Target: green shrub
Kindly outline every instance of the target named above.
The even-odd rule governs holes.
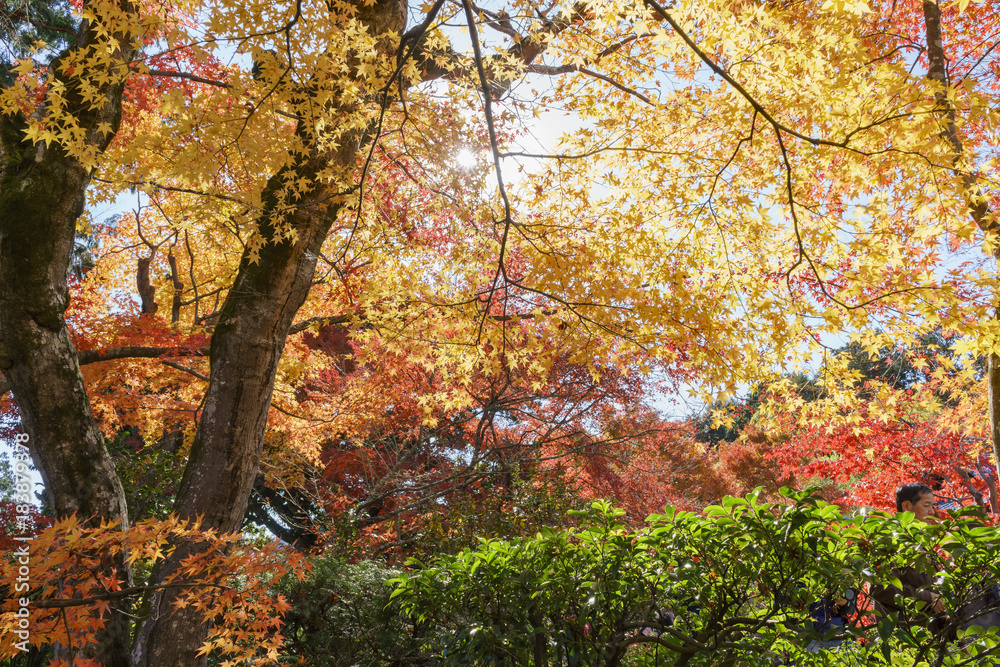
[[[639,531],[629,531],[619,520],[621,512],[604,503],[594,503],[581,530],[558,532],[544,530],[532,539],[484,542],[477,550],[439,557],[427,566],[412,561],[413,571],[399,575],[393,598],[417,632],[411,663],[454,665],[594,666],[828,664],[987,665],[998,652],[996,634],[962,630],[1000,573],[1000,539],[995,528],[982,526],[975,516],[956,516],[933,526],[915,522],[910,514],[848,517],[811,494],[783,490],[786,504],[762,503],[757,495],[726,499],[702,515],[668,509]],[[806,652],[806,647],[818,637],[809,615],[810,606],[849,588],[860,590],[895,579],[893,568],[904,565],[923,568],[937,576],[936,586],[948,602],[949,620],[937,634],[906,620],[920,616],[916,600],[904,599],[904,613],[877,620],[869,610],[836,636],[844,641],[839,651]]]
[[[378,665],[405,665],[405,656],[415,653],[412,628],[389,599],[393,587],[388,582],[401,572],[370,561],[348,564],[336,557],[320,556],[311,561],[312,571],[302,582],[291,576],[282,581],[279,587],[293,607],[286,615],[284,628],[286,657],[296,657],[311,667],[366,667]]]

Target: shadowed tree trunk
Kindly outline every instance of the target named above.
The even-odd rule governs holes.
[[[936,84],[935,99],[944,124],[941,135],[950,145],[952,153],[952,163],[960,178],[964,188],[969,215],[982,231],[995,235],[1000,233],[1000,225],[992,212],[977,180],[974,165],[967,163],[964,147],[955,122],[955,113],[947,92],[948,80],[941,19],[941,8],[936,0],[923,0],[923,10],[928,62],[927,78]],[[988,397],[988,415],[995,471],[1000,471],[1000,356],[991,352],[988,360],[987,375]],[[997,498],[991,493],[991,509],[995,512],[1000,511]],[[1000,264],[1000,244],[993,247],[994,258]],[[996,305],[995,318],[1000,320],[1000,304]]]
[[[211,375],[198,428],[175,502],[175,511],[183,520],[201,517],[203,528],[232,533],[240,528],[257,475],[277,368],[293,319],[309,293],[321,247],[341,208],[334,193],[324,186],[320,174],[331,172],[350,175],[356,170],[359,132],[341,138],[339,149],[320,152],[314,148],[311,156],[272,176],[262,194],[263,209],[259,218],[259,229],[267,242],[253,262],[249,250],[244,253],[237,276],[223,305],[211,341],[210,356]],[[196,655],[209,630],[198,610],[187,608],[169,613],[179,593],[176,589],[161,589],[147,601],[148,617],[142,624],[131,656],[134,667],[188,667],[205,664],[205,658]],[[396,0],[383,0],[372,5],[358,5],[358,16],[374,34],[401,33],[406,21],[406,6]],[[272,241],[275,232],[269,221],[281,205],[280,193],[291,176],[316,185],[300,199],[286,222],[295,231],[294,240]],[[183,544],[153,572],[152,583],[160,583],[186,556],[200,549],[197,543]],[[398,44],[382,40],[383,47],[395,50]]]
[[[77,221],[84,208],[86,189],[90,181],[90,170],[65,153],[58,143],[33,145],[21,139],[28,124],[24,116],[0,116],[0,287],[0,368],[16,399],[34,462],[45,484],[49,503],[59,518],[76,513],[82,522],[93,526],[104,520],[128,524],[124,492],[102,434],[93,415],[75,349],[63,317],[69,301],[67,278],[74,245]],[[103,151],[111,137],[95,129],[101,124],[117,129],[121,116],[122,81],[106,83],[101,90],[104,99],[92,107],[83,102],[77,83],[54,66],[55,78],[65,84],[69,102],[77,109],[77,119],[90,144]],[[110,667],[128,666],[127,616],[113,613],[96,649],[75,656],[95,658]],[[99,41],[85,21],[72,48],[87,48]],[[128,62],[136,49],[123,39],[121,48],[113,55],[116,62]],[[120,555],[105,562],[105,571],[130,572]],[[123,3],[118,7],[125,15],[135,11],[133,5]],[[57,648],[55,657],[69,657],[65,649]]]
[[[293,227],[298,233],[295,241],[266,245],[257,264],[244,257],[237,278],[224,305],[212,339],[210,354],[211,377],[196,435],[175,503],[176,514],[189,520],[202,516],[202,527],[227,532],[239,530],[257,473],[277,366],[293,318],[308,294],[320,249],[338,209],[327,203],[314,203],[300,207],[293,216]],[[199,613],[193,609],[169,614],[176,591],[158,591],[151,599],[152,616],[144,623],[132,655],[135,667],[185,666],[203,664],[195,655],[207,631]],[[161,580],[187,555],[198,548],[197,544],[184,544],[154,573],[154,580]],[[353,164],[354,150],[344,148],[332,158],[343,164]],[[326,160],[312,160],[300,169],[314,174]],[[281,173],[272,178],[272,188],[281,188],[285,174]],[[316,202],[330,199],[319,191],[312,196]]]

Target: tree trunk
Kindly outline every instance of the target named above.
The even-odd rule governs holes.
[[[230,533],[240,528],[257,475],[276,371],[292,321],[309,293],[321,247],[341,208],[327,186],[323,185],[322,173],[354,174],[360,131],[341,136],[337,150],[319,151],[271,177],[262,194],[263,209],[258,222],[265,244],[254,263],[245,251],[236,279],[225,300],[212,337],[210,352],[211,376],[194,443],[175,502],[175,510],[182,519],[202,518],[202,527]],[[175,588],[155,592],[150,601],[151,615],[142,624],[132,655],[134,667],[190,667],[206,663],[195,655],[209,630],[198,613],[190,609],[169,613],[178,594]],[[406,4],[397,0],[358,4],[357,15],[374,34],[401,33],[406,21]],[[319,184],[304,195],[286,221],[295,232],[294,239],[275,242],[274,230],[269,221],[273,212],[281,209],[281,191],[289,181],[289,171],[294,171],[293,179]],[[182,558],[200,548],[196,543],[183,544],[153,574],[153,583],[159,583],[176,568]],[[399,42],[381,41],[386,53],[394,52]],[[305,127],[301,136],[313,136]]]
[[[37,162],[27,157],[21,170],[7,169],[0,184],[0,366],[15,396],[34,460],[41,473],[52,508],[60,518],[76,512],[85,523],[94,519],[121,520],[127,524],[123,491],[101,433],[92,413],[78,359],[63,317],[68,302],[67,273],[74,241],[76,221],[83,208],[83,193],[89,178],[84,169],[61,158],[54,147]]]
[[[548,667],[547,654],[547,647],[549,639],[548,634],[545,628],[545,618],[539,609],[532,614],[531,620],[534,634],[533,639],[533,651],[534,667]]]
[[[224,304],[211,343],[210,358],[211,376],[198,429],[175,503],[175,511],[182,519],[202,518],[202,527],[224,532],[239,530],[257,473],[277,367],[292,320],[308,294],[320,249],[338,210],[327,203],[315,203],[298,209],[292,216],[297,234],[294,242],[267,243],[255,264],[245,255],[234,284]],[[198,611],[169,612],[178,592],[165,589],[154,594],[150,605],[154,612],[143,625],[133,653],[135,667],[188,667],[205,663],[195,656],[208,631]],[[175,569],[181,558],[199,549],[196,543],[183,544],[153,575],[157,583]],[[353,165],[354,151],[341,150],[340,161]],[[280,173],[271,179],[272,188],[280,187],[286,174]],[[318,202],[326,198],[319,192],[312,198]],[[308,171],[319,166],[311,163],[304,166]]]
[[[955,123],[955,113],[947,93],[947,73],[942,31],[940,6],[936,0],[923,0],[928,62],[927,77],[940,87],[935,92],[935,99],[943,116],[945,124],[940,134],[951,146],[953,166],[961,177],[965,192],[969,214],[975,223],[985,232],[1000,233],[1000,226],[992,213],[970,165],[965,164],[964,148]],[[989,355],[987,375],[988,393],[988,414],[995,475],[1000,471],[1000,357],[994,352]],[[1000,245],[993,249],[994,258],[1000,263]],[[1000,304],[996,305],[995,319],[1000,319]]]
[[[103,519],[128,524],[124,493],[101,432],[94,419],[76,353],[63,317],[68,301],[66,277],[74,242],[76,220],[83,208],[83,193],[89,174],[51,149],[38,161],[26,157],[20,169],[7,168],[0,184],[0,366],[13,392],[34,462],[44,481],[50,505],[58,518],[76,514],[83,523],[96,526]],[[102,661],[108,667],[124,667],[128,664],[127,623],[125,617],[114,613],[96,651],[84,654]],[[105,564],[123,574],[129,571],[120,557]]]
[[[41,473],[52,509],[59,518],[75,513],[84,524],[95,525],[104,520],[128,524],[124,491],[91,408],[76,352],[63,316],[69,301],[67,280],[78,219],[83,210],[91,171],[56,143],[34,145],[22,140],[27,124],[23,116],[0,116],[0,369],[15,398],[34,462]],[[82,141],[103,152],[119,125],[124,83],[113,78],[87,93],[98,93],[95,104],[88,104],[81,95],[79,82],[69,77],[53,62],[54,77],[64,85],[68,104],[84,134]],[[67,647],[55,647],[55,657],[94,658],[108,667],[128,666],[128,617],[114,612],[94,645],[72,655]],[[110,55],[115,67],[133,58],[136,48],[132,40],[116,34],[118,50]],[[86,50],[104,41],[83,21],[72,49]],[[121,554],[104,562],[105,574],[115,570],[131,584],[130,570]],[[135,6],[122,1],[118,8],[126,17],[136,12]],[[112,133],[97,130],[102,125]]]

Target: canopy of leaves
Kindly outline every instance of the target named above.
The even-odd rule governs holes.
[[[462,2],[144,2],[87,1],[78,3],[5,2],[0,27],[6,48],[0,99],[1,268],[12,286],[19,266],[27,291],[0,286],[0,364],[18,396],[1,407],[22,413],[62,522],[84,505],[90,513],[50,534],[52,563],[76,562],[93,576],[59,582],[96,603],[62,630],[52,621],[37,635],[66,646],[104,613],[127,618],[103,598],[128,569],[123,546],[139,540],[215,544],[164,515],[172,505],[235,530],[256,486],[259,522],[272,518],[267,502],[299,525],[339,516],[374,552],[441,535],[468,541],[476,536],[443,510],[496,501],[492,535],[514,535],[531,499],[566,484],[585,497],[622,497],[632,523],[682,483],[691,504],[717,499],[725,482],[772,474],[767,462],[883,492],[912,462],[948,443],[947,462],[961,472],[981,465],[986,398],[980,361],[1000,349],[996,311],[998,238],[993,177],[997,155],[997,3],[677,1],[510,2],[503,10]],[[719,448],[720,468],[698,464],[704,450],[688,429],[650,415],[643,398],[682,385],[707,403],[766,385],[770,400],[755,423],[783,433]],[[240,612],[176,594],[174,611],[229,622],[193,653],[250,654]],[[772,627],[791,627],[775,604],[763,604],[731,631],[748,639],[733,655],[765,655],[782,641]],[[533,153],[521,141],[545,109],[574,116],[579,127]],[[607,656],[628,648],[596,627],[556,621],[575,657],[597,635]],[[99,224],[80,209],[135,197],[131,213]],[[676,533],[727,526],[679,513],[666,519]],[[650,561],[606,529],[624,570]],[[152,586],[174,585],[189,552],[180,548]],[[76,538],[117,549],[119,564],[71,548]],[[588,572],[587,531],[561,546]],[[79,477],[81,451],[107,473],[103,486]],[[919,349],[937,331],[953,350],[929,360]],[[54,355],[61,380],[39,392],[42,362]],[[825,339],[852,335],[852,355],[829,355]],[[75,416],[84,427],[68,436],[43,431]],[[821,368],[814,396],[791,378]],[[804,565],[776,551],[765,555],[776,568]],[[689,638],[705,629],[700,611],[684,622]],[[272,633],[277,622],[263,610],[253,632]],[[24,352],[49,332],[61,346]],[[670,633],[643,642],[677,652]],[[906,451],[896,437],[901,424],[912,437]],[[234,497],[217,503],[208,492],[232,490]],[[454,159],[466,150],[476,158],[465,168]],[[517,649],[546,652],[547,640]],[[240,555],[259,572],[254,550]]]

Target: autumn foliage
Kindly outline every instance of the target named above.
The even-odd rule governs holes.
[[[273,542],[261,545],[243,543],[237,534],[222,535],[173,518],[164,521],[146,520],[123,530],[109,524],[88,528],[71,516],[34,535],[27,535],[0,565],[0,575],[5,583],[0,654],[11,659],[28,646],[63,645],[71,650],[68,664],[95,665],[99,664],[85,657],[90,644],[96,641],[110,614],[126,605],[141,606],[154,590],[132,582],[128,572],[111,571],[100,575],[119,553],[129,567],[156,568],[173,549],[178,538],[194,538],[205,548],[183,559],[180,568],[165,578],[160,586],[180,589],[177,606],[194,608],[212,625],[202,653],[214,652],[224,664],[269,664],[275,659],[282,644],[281,616],[288,608],[287,601],[272,596],[271,581],[291,571],[302,572],[302,556]],[[18,638],[20,609],[30,610],[27,638]],[[28,607],[18,602],[23,599],[30,600]],[[28,594],[21,581],[29,582]],[[30,573],[19,579],[19,572]]]
[[[190,667],[208,660],[267,660],[278,651],[281,606],[265,594],[267,562],[298,558],[234,535],[271,533],[301,551],[326,548],[387,560],[532,533],[592,499],[614,498],[634,526],[667,503],[696,511],[726,495],[817,482],[840,504],[885,507],[893,486],[912,478],[931,481],[945,498],[999,510],[996,457],[1000,452],[1000,331],[998,327],[997,96],[1000,91],[996,2],[813,0],[787,2],[610,0],[477,6],[473,0],[245,2],[74,0],[65,5],[26,0],[0,13],[3,53],[0,130],[0,427],[29,441],[55,525],[37,533],[31,557],[44,578],[32,592],[34,640],[66,658],[144,667]],[[706,415],[663,415],[665,401],[689,399]]]

